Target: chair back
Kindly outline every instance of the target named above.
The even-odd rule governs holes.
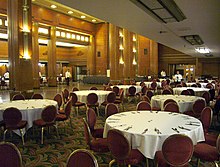
[[[64,109],[65,114],[68,118],[69,117],[71,112],[72,106],[72,100],[70,99],[66,104],[65,108]]]
[[[10,108],[6,108],[3,113],[3,120],[6,125],[7,128],[7,126],[12,127],[16,127],[16,126],[22,119],[22,115],[19,109],[14,107],[8,107]]]
[[[25,100],[25,97],[21,94],[17,94],[12,97],[12,101],[19,100]]]
[[[20,152],[16,146],[12,143],[6,142],[1,142],[0,145],[0,153],[1,151],[0,158],[0,166],[3,167],[20,167],[24,166],[22,164],[22,157]]]
[[[151,110],[151,106],[150,103],[149,103],[146,101],[140,101],[137,105],[137,110],[136,108],[137,111],[144,110]]]
[[[121,89],[119,91],[119,97],[121,102],[123,102],[124,98],[124,91],[125,90]]]
[[[151,100],[151,97],[154,95],[152,91],[150,90],[149,89],[146,93],[147,97]]]
[[[31,99],[43,99],[43,96],[41,94],[37,93],[36,93],[32,95]]]
[[[75,94],[77,93],[71,92],[70,95],[73,107],[76,103],[77,103],[78,99],[77,95]]]
[[[112,89],[113,93],[114,91],[117,97],[119,94],[119,90],[120,90],[118,86],[114,86]]]
[[[190,93],[191,96],[195,96],[195,93],[193,89],[187,89]]]
[[[203,109],[204,109],[206,105],[204,100],[202,99],[198,99],[194,102],[193,107],[193,112],[196,113],[201,113]]]
[[[199,86],[195,83],[196,84],[192,84],[191,87],[197,87]]]
[[[164,111],[174,112],[179,113],[179,107],[176,102],[170,102],[166,104],[164,108]]]
[[[107,102],[110,103],[114,103],[116,99],[116,95],[115,92],[111,92],[107,95],[106,99],[107,97]]]
[[[126,159],[129,155],[131,150],[131,147],[128,141],[120,131],[114,129],[110,129],[112,130],[109,130],[107,136],[107,140],[109,145],[109,149],[113,157],[118,161],[122,161]]]
[[[98,88],[96,87],[91,87],[90,90],[98,90]]]
[[[183,87],[181,84],[177,84],[176,87]]]
[[[207,83],[206,88],[213,89],[213,87],[212,83]]]
[[[98,101],[98,97],[96,93],[91,93],[89,94],[88,94],[87,98],[87,102],[90,104],[96,104]]]
[[[105,110],[105,114],[106,118],[107,118],[112,115],[118,113],[119,113],[119,109],[118,109],[117,105],[116,105],[113,103],[109,103],[108,105],[107,103]]]
[[[172,94],[170,90],[168,89],[164,89],[162,92],[163,95],[168,94]]]
[[[218,151],[219,155],[220,153],[220,135],[219,133],[216,143],[216,147]]]
[[[145,95],[147,91],[147,86],[145,84],[143,87],[142,85],[141,92],[144,96]]]
[[[62,96],[60,94],[56,94],[54,98],[54,99],[57,103],[58,107],[58,110],[60,110],[60,108],[62,105]]]
[[[88,108],[86,112],[86,119],[89,127],[92,133],[93,129],[94,130],[96,122],[97,119],[96,114],[94,110],[95,109],[89,108]]]
[[[186,83],[185,82],[181,82],[182,87],[187,87]]]
[[[145,95],[143,96],[142,97],[142,101],[147,101],[149,104],[151,102],[149,98]]]
[[[131,95],[135,95],[136,91],[136,87],[134,86],[130,86],[128,89],[128,94]]]
[[[177,104],[177,103],[175,100],[171,99],[166,99],[164,102],[163,107],[165,107],[167,103],[168,104],[169,102],[173,102]]]
[[[211,89],[209,90],[210,96],[210,100],[212,101],[215,97],[215,89]],[[219,92],[220,94],[220,91]]]
[[[85,139],[86,143],[89,147],[90,150],[91,141],[92,139],[93,138],[88,124],[85,118],[83,118],[84,132]]]
[[[190,95],[190,92],[187,90],[183,90],[181,93],[181,95]]]
[[[220,110],[220,98],[218,98],[215,103],[214,106],[213,114],[216,115],[218,115]]]
[[[175,134],[170,136],[164,141],[164,142],[162,146],[162,153],[167,163],[172,166],[183,166],[187,164],[190,160],[193,154],[193,143],[191,139],[187,136],[179,134]]]
[[[202,96],[205,100],[207,105],[208,103],[209,105],[210,99],[210,93],[208,92],[204,92],[202,95]]]
[[[212,118],[212,109],[210,107],[206,107],[202,110],[200,119],[202,123],[204,132],[207,133],[209,130],[211,124]]]
[[[72,92],[77,91],[78,91],[80,90],[76,87],[73,87],[72,90]]]
[[[69,97],[69,93],[68,89],[64,89],[62,92],[64,103],[66,103],[67,102]]]
[[[156,82],[152,82],[151,85],[151,89],[155,90],[157,87],[157,83]]]
[[[55,122],[56,114],[57,116],[57,111],[56,107],[52,105],[49,105],[45,107],[42,111],[41,116],[42,120],[48,124],[51,123]]]
[[[197,85],[197,87],[201,88],[201,84],[200,83],[196,83]]]
[[[67,162],[67,167],[97,167],[99,166],[97,160],[93,154],[89,151],[85,149],[78,149],[74,151],[69,155]]]

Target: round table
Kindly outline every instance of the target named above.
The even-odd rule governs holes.
[[[162,111],[163,109],[164,101],[168,99],[172,99],[176,101],[179,107],[180,114],[181,113],[182,113],[186,111],[191,111],[193,106],[194,102],[199,99],[203,99],[205,102],[205,99],[201,97],[194,96],[178,95],[154,95],[156,96],[152,96],[151,101],[151,106],[154,107],[161,108]]]
[[[17,108],[21,111],[22,115],[22,120],[27,120],[28,124],[27,123],[26,130],[27,130],[33,126],[33,121],[38,119],[41,118],[41,113],[43,109],[44,108],[49,105],[53,105],[57,107],[57,102],[53,100],[45,99],[31,99],[29,100],[20,100],[5,102],[0,104],[0,120],[3,120],[3,113],[6,108],[13,107]],[[14,132],[17,133],[19,136],[20,134],[18,130],[17,130]],[[25,134],[25,131],[24,132]]]
[[[100,104],[105,101],[107,96],[111,91],[97,90],[82,90],[80,91],[74,91],[74,92],[77,96],[79,101],[82,102],[87,103],[87,98],[88,94],[93,93],[97,94],[98,98],[98,100],[99,104]]]
[[[177,88],[173,88],[173,90],[174,94],[179,95],[180,95],[183,90],[191,89],[194,90],[195,94],[195,96],[200,96],[201,98],[204,92],[208,92],[210,90],[206,88],[191,87],[175,87]]]
[[[126,95],[127,93],[128,95],[128,91],[129,87],[134,86],[136,89],[136,93],[141,92],[141,88],[143,88],[139,85],[114,85],[116,86],[120,89],[123,89]],[[114,86],[111,86],[112,89]]]
[[[153,82],[148,82],[146,81],[144,82],[147,87],[150,88],[152,83]],[[155,82],[157,83],[157,87],[161,87],[161,82]],[[141,82],[136,82],[137,85],[140,85]]]
[[[107,137],[108,129],[116,129],[122,132],[128,140],[133,148],[137,148],[144,156],[148,158],[153,159],[156,151],[161,150],[164,140],[173,134],[183,134],[188,136],[193,140],[194,145],[198,142],[205,141],[203,129],[201,122],[197,119],[193,117],[186,115],[177,113],[173,113],[160,111],[159,112],[155,111],[129,111],[131,112],[126,112],[115,114],[107,118],[105,124],[103,137]]]

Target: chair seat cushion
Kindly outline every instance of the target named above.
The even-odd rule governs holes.
[[[33,123],[34,125],[43,127],[48,126],[50,126],[55,124],[55,122],[47,123],[41,119],[37,119],[39,120],[34,120]]]
[[[202,113],[195,113],[192,111],[187,111],[183,113],[185,114],[196,118],[200,118],[201,114]]]
[[[108,144],[107,139],[108,138],[95,138],[97,139],[93,139],[91,142],[90,149],[94,151],[95,152],[109,152]]]
[[[85,103],[78,101],[74,104],[74,106],[78,107],[86,105]]]
[[[87,106],[90,107],[95,107],[93,106],[98,107],[99,105],[98,101],[97,103],[93,104],[91,104],[87,103]]]
[[[210,145],[215,147],[216,145],[216,143],[218,136],[217,134],[206,133],[205,136],[205,143],[209,144]]]
[[[64,114],[58,114],[56,117],[56,121],[65,121],[67,118],[68,117]]]
[[[196,157],[200,158],[202,160],[212,162],[218,160],[219,156],[218,152],[216,148],[217,147],[214,147],[205,143],[199,143],[194,147],[194,151],[193,155]]]
[[[135,149],[132,149],[128,158],[125,160],[126,164],[136,165],[137,164],[141,162],[145,159],[144,157],[139,150]]]
[[[64,109],[60,109],[59,111],[58,109],[59,114],[65,114]]]
[[[13,126],[15,125],[7,125],[6,123],[6,129],[13,130],[26,128],[24,127],[27,125],[27,121],[21,120],[23,121],[20,121],[17,125]]]
[[[103,136],[104,128],[99,128],[95,129],[91,132],[93,137],[98,138],[103,138]]]

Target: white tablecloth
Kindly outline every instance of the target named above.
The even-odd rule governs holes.
[[[22,115],[22,120],[27,120],[28,123],[26,129],[27,130],[33,126],[33,121],[42,117],[41,116],[42,109],[49,105],[53,105],[57,107],[57,102],[53,100],[45,99],[32,99],[30,100],[21,100],[6,102],[0,104],[0,120],[3,120],[3,113],[5,109],[11,107],[15,107],[19,109],[21,111]],[[20,135],[19,131],[15,131],[16,133]],[[25,131],[24,132],[25,134]]]
[[[82,102],[87,103],[87,98],[88,94],[92,93],[96,93],[98,97],[98,100],[99,104],[100,104],[105,101],[107,96],[111,91],[97,90],[84,90],[80,91],[74,91],[74,94],[75,92],[77,96],[79,101]]]
[[[186,135],[190,137],[195,145],[197,142],[204,141],[204,135],[203,128],[201,123],[198,119],[182,114],[166,112],[158,111],[160,112],[152,111],[154,112],[146,111],[132,111],[130,112],[118,113],[107,118],[105,124],[103,137],[107,137],[108,129],[116,129],[122,131],[122,132],[131,144],[132,148],[136,148],[141,151],[144,156],[148,158],[153,159],[156,151],[161,150],[164,140],[173,134],[179,133],[171,128],[176,128],[180,134]],[[155,130],[155,128],[158,129],[161,134],[158,134]],[[178,127],[184,127],[184,130]],[[191,123],[194,125],[186,125]],[[145,129],[149,129],[145,132],[144,134]]]
[[[190,87],[194,84],[196,84],[196,82],[192,82],[190,83],[186,83],[187,87]],[[202,85],[201,86],[202,88],[206,88],[206,85],[209,83],[198,83]],[[213,85],[213,88],[215,88],[215,84],[211,84]]]
[[[128,92],[129,87],[134,86],[136,89],[136,93],[141,92],[141,88],[143,88],[139,85],[116,85],[119,89],[123,89],[126,95]],[[114,86],[111,86],[112,89]]]
[[[208,92],[210,90],[206,88],[191,87],[176,87],[178,88],[173,88],[173,90],[174,94],[179,95],[180,95],[183,90],[192,89],[194,90],[195,94],[195,96],[200,96],[201,97],[202,96],[204,92]]]
[[[153,82],[144,82],[147,87],[150,88],[152,83]],[[161,82],[155,82],[157,83],[157,87],[161,87]],[[137,85],[140,85],[141,82],[136,82]]]
[[[153,107],[157,107],[161,108],[162,111],[163,109],[164,101],[168,99],[172,99],[176,101],[179,107],[180,112],[182,113],[186,111],[191,111],[192,109],[193,103],[198,99],[203,99],[205,102],[205,99],[201,97],[194,96],[178,95],[156,95],[151,98],[151,106]]]

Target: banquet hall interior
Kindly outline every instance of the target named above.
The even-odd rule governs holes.
[[[219,16],[220,2],[216,0],[203,1],[199,0],[188,1],[182,0],[73,0],[0,0],[0,7],[0,150],[6,152],[0,156],[0,165],[7,166],[11,163],[18,164],[13,166],[36,167],[52,166],[56,167],[75,166],[93,166],[98,167],[128,165],[135,166],[164,167],[171,166],[208,167],[220,165],[219,159],[220,155],[220,120],[219,116],[220,106],[220,27]],[[7,155],[12,155],[9,161],[5,161]]]

